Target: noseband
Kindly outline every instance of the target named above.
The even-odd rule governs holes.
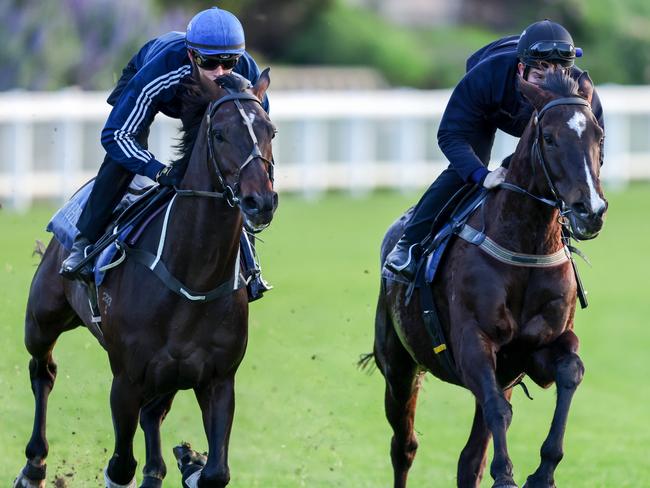
[[[208,156],[222,190],[222,194],[229,206],[234,207],[240,203],[240,177],[243,169],[255,159],[259,159],[267,164],[267,170],[272,184],[274,180],[273,176],[274,162],[265,158],[261,152],[258,141],[253,129],[252,123],[244,111],[240,100],[249,100],[254,101],[261,105],[260,100],[253,95],[245,92],[234,92],[227,88],[228,92],[227,95],[210,103],[206,114],[207,126]],[[234,184],[229,184],[226,180],[220,167],[213,144],[214,131],[211,124],[211,120],[220,106],[229,101],[233,101],[247,128],[253,144],[252,151],[237,171]]]

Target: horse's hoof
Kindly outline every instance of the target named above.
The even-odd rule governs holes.
[[[201,454],[191,449],[191,444],[184,442],[174,447],[173,450],[174,455],[177,461],[178,467],[182,470],[183,466],[190,464],[195,464],[201,466],[205,466],[207,459],[207,454]]]
[[[138,488],[135,475],[132,480],[128,484],[124,485],[116,483],[112,481],[108,474],[107,470],[105,468],[104,473],[105,488]]]
[[[13,488],[45,488],[46,484],[45,479],[39,480],[34,480],[27,478],[24,474],[22,470],[21,471],[14,481]]]

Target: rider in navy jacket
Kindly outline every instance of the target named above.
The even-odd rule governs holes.
[[[108,100],[114,107],[102,132],[102,144],[112,159],[133,173],[147,176],[154,181],[159,171],[166,167],[149,152],[138,144],[137,135],[148,130],[157,112],[161,112],[172,118],[180,118],[180,99],[179,94],[183,88],[182,81],[192,73],[192,63],[188,55],[185,33],[177,32],[170,32],[145,44],[128,64],[123,78],[110,96]],[[259,77],[260,71],[254,60],[247,52],[243,52],[232,70],[246,78],[254,84]],[[263,106],[268,113],[268,99],[264,98]]]
[[[466,183],[481,184],[488,188],[496,187],[505,178],[505,168],[499,168],[492,172],[487,169],[497,128],[515,137],[521,137],[531,117],[534,108],[523,96],[518,89],[517,79],[521,76],[529,82],[539,84],[543,81],[546,70],[558,68],[567,70],[576,81],[583,72],[573,64],[576,54],[581,55],[581,50],[575,48],[570,34],[558,24],[545,20],[531,25],[519,36],[512,36],[497,40],[474,53],[467,61],[466,74],[454,89],[442,118],[438,133],[438,144],[450,164],[429,188],[415,207],[402,237],[385,261],[387,269],[411,279],[414,275],[419,244],[430,232],[435,218],[450,198]],[[595,90],[592,100],[592,109],[600,125],[604,128],[602,106]]]
[[[244,31],[238,19],[229,12],[215,7],[198,13],[189,23],[186,33],[170,32],[145,44],[126,66],[115,88],[107,100],[113,107],[101,135],[102,144],[107,154],[100,168],[88,201],[78,220],[77,227],[80,232],[75,240],[69,256],[63,263],[60,271],[63,276],[73,279],[78,277],[71,272],[83,259],[85,249],[103,234],[114,209],[122,198],[135,174],[144,175],[163,185],[175,186],[180,182],[185,169],[175,165],[165,166],[146,148],[149,129],[157,113],[161,112],[173,118],[180,118],[183,82],[193,75],[211,79],[234,71],[255,84],[261,72],[254,60],[245,50]],[[263,107],[268,113],[268,100],[265,96]],[[81,273],[88,275],[88,267]]]

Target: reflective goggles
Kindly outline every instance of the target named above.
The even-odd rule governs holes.
[[[580,56],[577,53],[577,49],[571,44],[567,42],[539,41],[532,45],[526,50],[525,55],[531,58],[540,60],[551,59],[557,59],[572,60]]]
[[[225,70],[230,70],[234,68],[240,57],[240,55],[236,54],[203,55],[193,49],[192,52],[193,57],[198,67],[207,70],[213,70],[220,66]]]

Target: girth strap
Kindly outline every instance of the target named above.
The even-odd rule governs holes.
[[[153,253],[139,249],[132,248],[125,244],[121,244],[125,251],[128,257],[152,270],[155,275],[171,290],[183,297],[193,301],[199,301],[208,302],[220,297],[230,294],[234,291],[242,288],[246,284],[244,279],[240,277],[239,265],[239,259],[237,263],[233,278],[213,289],[206,292],[199,292],[191,290],[171,274],[162,261],[158,259]]]
[[[466,223],[457,233],[458,236],[471,244],[475,245],[492,257],[502,262],[513,266],[543,268],[557,266],[570,260],[570,250],[565,247],[552,254],[546,255],[533,255],[513,252],[501,246],[489,238],[486,234],[475,229]]]

